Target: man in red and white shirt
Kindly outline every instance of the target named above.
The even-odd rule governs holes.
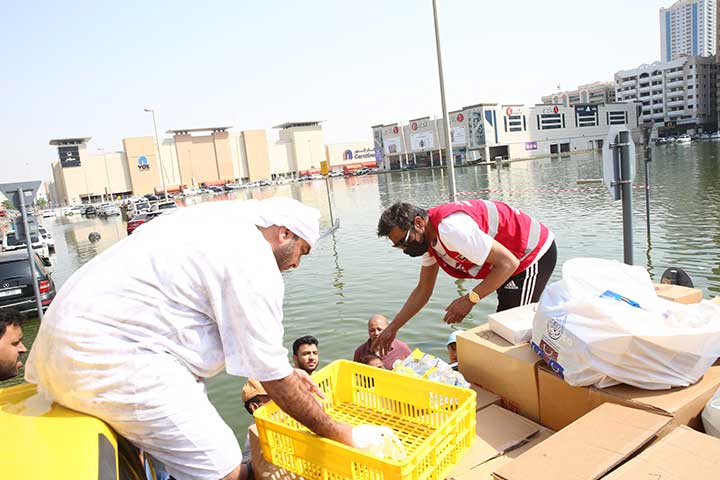
[[[498,297],[498,311],[538,301],[541,294],[555,267],[557,255],[553,234],[547,227],[525,213],[502,202],[486,200],[470,200],[445,204],[426,210],[408,203],[397,203],[384,211],[379,220],[377,233],[379,237],[388,237],[396,248],[401,248],[405,254],[413,257],[422,256],[422,266],[418,283],[387,329],[377,338],[374,348],[381,351],[391,343],[399,329],[425,306],[432,294],[439,268],[455,278],[474,278],[480,280],[469,293],[456,299],[447,306],[444,321],[451,324],[461,322],[479,300],[496,290]]]

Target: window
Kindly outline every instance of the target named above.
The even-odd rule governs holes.
[[[611,111],[607,113],[607,121],[609,125],[621,125],[627,123],[627,112],[623,111]]]
[[[554,113],[552,114],[542,114],[538,116],[538,123],[540,130],[558,129],[563,128],[564,124],[564,114]]]
[[[578,127],[593,127],[597,126],[598,122],[597,115],[597,110],[589,112],[577,112],[576,117],[576,123]]]
[[[524,125],[524,116],[520,114],[514,114],[516,115],[505,116],[504,119],[505,127],[505,131],[514,132],[519,132],[525,130]]]

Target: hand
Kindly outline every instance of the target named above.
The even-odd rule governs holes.
[[[392,327],[392,322],[389,326],[384,329],[376,339],[372,342],[370,350],[375,353],[382,357],[390,350],[392,343],[395,339],[397,331]]]
[[[305,370],[294,368],[295,373],[299,378],[301,382],[302,387],[306,389],[312,395],[313,393],[322,399],[326,398],[324,394],[317,384]]]
[[[464,295],[454,300],[445,310],[447,312],[444,318],[444,321],[449,324],[461,323],[471,310],[474,305],[465,294]]]

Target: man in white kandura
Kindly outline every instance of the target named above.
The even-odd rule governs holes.
[[[283,308],[284,284],[281,272],[298,266],[302,255],[307,255],[319,237],[319,212],[292,199],[273,198],[258,202],[215,202],[181,209],[139,228],[133,235],[111,247],[78,270],[62,288],[44,317],[28,361],[26,379],[38,385],[40,393],[67,407],[99,417],[140,448],[162,462],[174,479],[244,479],[239,442],[208,399],[203,380],[226,370],[230,375],[257,378],[272,399],[285,411],[319,435],[352,445],[352,427],[329,418],[312,395],[319,390],[306,373],[292,368],[283,344]]]

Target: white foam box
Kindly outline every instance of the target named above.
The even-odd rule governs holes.
[[[529,342],[532,338],[533,320],[537,307],[537,303],[528,304],[488,315],[488,324],[491,330],[506,340],[514,345],[518,345]]]

